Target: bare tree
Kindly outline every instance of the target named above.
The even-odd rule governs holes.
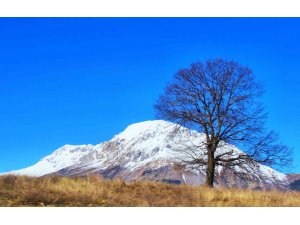
[[[192,64],[190,68],[181,70],[175,75],[173,81],[166,87],[163,95],[161,95],[155,107],[159,117],[196,130],[205,134],[204,141],[199,144],[205,145],[205,151],[198,151],[201,146],[190,147],[184,152],[191,156],[185,163],[192,165],[206,166],[206,186],[213,187],[216,166],[232,167],[237,166],[248,168],[256,162],[271,166],[283,167],[290,164],[292,160],[291,155],[291,149],[282,144],[278,140],[278,135],[273,132],[267,132],[265,128],[266,114],[262,105],[259,100],[264,91],[262,85],[256,81],[251,70],[233,61],[226,61],[222,59],[218,59],[200,63]],[[233,144],[243,149],[243,153],[231,150],[221,151],[221,153],[216,152],[216,150],[227,144]]]

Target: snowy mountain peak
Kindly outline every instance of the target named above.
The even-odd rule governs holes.
[[[128,126],[124,131],[114,137],[121,139],[125,139],[127,140],[135,138],[137,136],[142,135],[146,133],[155,132],[160,130],[169,128],[170,129],[176,125],[173,123],[162,120],[149,120],[151,121],[146,121],[133,124]]]
[[[180,165],[179,155],[177,150],[185,147],[194,148],[204,141],[204,134],[182,127],[178,130],[176,124],[161,120],[152,120],[133,124],[129,126],[122,132],[115,136],[111,140],[95,145],[65,145],[55,151],[42,159],[34,165],[27,168],[6,173],[10,174],[36,176],[41,176],[54,173],[64,176],[80,176],[90,174],[97,174],[109,179],[117,177],[128,180],[165,180],[174,179],[191,184],[203,184],[205,177],[205,170],[200,168],[196,169],[176,166]],[[276,171],[269,167],[257,164],[257,171],[247,175],[247,182],[240,178],[232,177],[231,171],[225,168],[221,167],[216,168],[217,174],[217,182],[222,186],[227,186],[247,187],[254,184],[261,186],[264,188],[279,183],[286,183],[286,176]],[[224,151],[233,150],[237,153],[242,151],[231,145],[226,145],[217,149],[218,153],[222,153]],[[204,150],[197,146],[197,151],[201,156]],[[235,168],[239,171],[243,168]]]

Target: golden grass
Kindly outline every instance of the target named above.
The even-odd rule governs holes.
[[[0,179],[0,206],[168,206],[229,206],[300,206],[300,193],[290,192],[262,191],[231,189],[212,189],[204,187],[194,187],[186,185],[172,185],[154,182],[136,182],[126,183],[120,180],[103,180],[95,176],[83,178],[49,177],[37,178],[8,176],[2,176]]]

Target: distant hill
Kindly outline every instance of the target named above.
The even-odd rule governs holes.
[[[183,148],[183,144],[190,147],[204,140],[204,134],[182,127],[173,135],[174,128],[176,124],[160,120],[154,121],[147,121],[131,125],[110,140],[96,145],[65,145],[44,158],[34,165],[24,169],[9,172],[5,174],[36,176],[43,176],[51,174],[56,174],[62,176],[83,176],[91,174],[95,174],[108,179],[120,178],[128,181],[133,180],[142,180],[159,181],[174,184],[180,184],[184,183],[194,185],[200,185],[204,183],[205,179],[205,169],[192,169],[183,166],[177,156],[178,152],[173,150]],[[226,187],[265,189],[277,188],[281,189],[286,188],[289,184],[287,176],[269,167],[257,163],[255,171],[250,172],[248,171],[246,176],[240,177],[236,176],[231,170],[220,166],[216,168],[217,172],[215,186]],[[238,153],[242,151],[232,145],[229,144],[217,149],[216,154],[231,150]],[[236,166],[236,170],[242,171],[245,169]]]

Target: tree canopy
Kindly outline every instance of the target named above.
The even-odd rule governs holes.
[[[270,166],[283,167],[288,165],[292,162],[291,149],[285,145],[279,142],[279,135],[272,131],[268,131],[265,126],[267,115],[260,99],[264,92],[264,88],[262,84],[256,80],[252,71],[248,68],[240,65],[234,61],[228,61],[221,59],[216,59],[202,63],[200,62],[192,64],[189,69],[183,69],[177,72],[172,81],[165,89],[155,106],[158,117],[174,122],[180,125],[192,128],[204,133],[206,138],[204,143],[205,147],[205,157],[196,154],[189,162],[191,164],[198,164],[207,168],[207,174],[206,185],[213,186],[215,170],[215,166],[224,166],[232,168],[237,165],[249,168],[255,162],[262,163]],[[217,155],[216,149],[225,144],[233,144],[241,148],[244,152],[239,154],[230,150]],[[191,155],[189,149],[181,149]]]

